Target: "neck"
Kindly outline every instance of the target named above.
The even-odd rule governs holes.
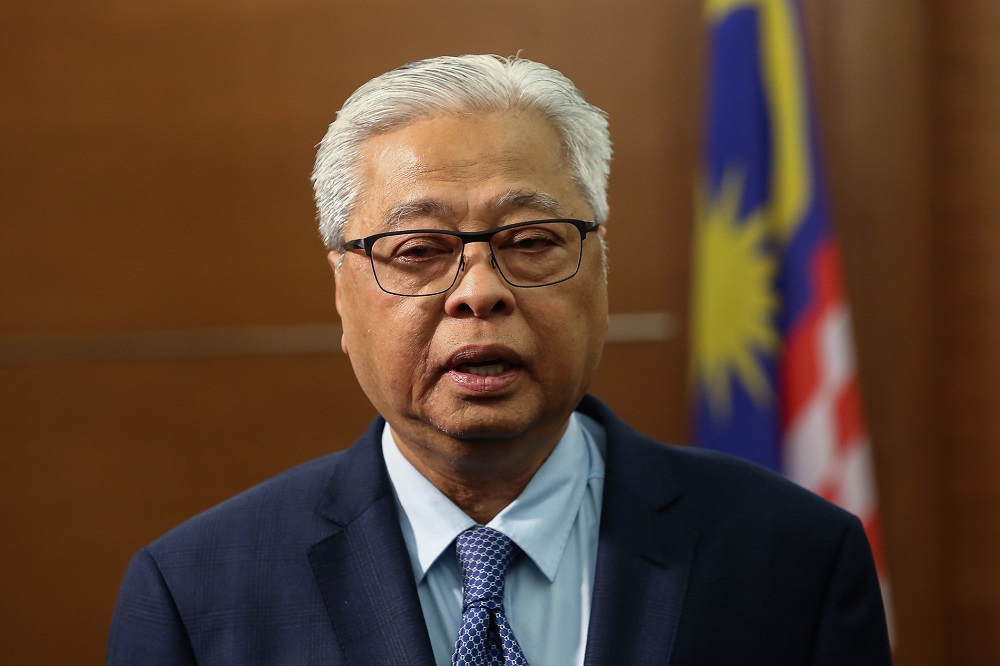
[[[443,454],[441,446],[427,446],[399,436],[396,430],[392,429],[393,436],[403,456],[435,486],[477,523],[486,524],[518,497],[558,443],[566,429],[566,423],[556,431],[524,441],[520,438],[501,440],[452,440]]]

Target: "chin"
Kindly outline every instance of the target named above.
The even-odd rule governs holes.
[[[465,403],[453,409],[446,410],[429,419],[439,431],[457,440],[470,441],[505,441],[535,432],[539,437],[546,438],[550,430],[560,429],[574,406],[536,404],[525,404],[520,401],[498,401]]]
[[[453,439],[465,441],[503,441],[511,439],[523,434],[530,429],[532,424],[524,422],[524,418],[503,418],[499,416],[493,418],[485,417],[449,418],[437,424],[438,430]]]

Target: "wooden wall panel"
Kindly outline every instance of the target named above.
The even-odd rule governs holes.
[[[875,455],[883,533],[894,607],[896,662],[902,666],[951,663],[943,657],[942,511],[940,481],[942,446],[935,434],[939,419],[934,400],[935,371],[928,360],[934,357],[932,288],[935,283],[930,205],[933,197],[930,169],[927,17],[921,4],[902,0],[815,0],[806,4],[817,84],[818,114],[826,150],[833,218],[842,243],[846,284],[852,307],[863,398]]]
[[[944,603],[947,650],[956,664],[1000,663],[1000,567],[1000,412],[1000,248],[1000,91],[995,84],[1000,76],[1000,7],[995,2],[968,0],[962,3],[934,2],[934,149],[933,165],[937,187],[935,238],[939,271],[935,309],[938,350],[938,378],[943,456],[942,479],[947,520],[943,536],[948,555],[944,578],[948,592]]]
[[[348,359],[340,355],[319,357],[240,358],[3,367],[0,371],[0,416],[4,443],[0,451],[0,501],[6,508],[0,520],[5,536],[1,562],[8,579],[0,612],[4,649],[12,663],[60,664],[99,663],[117,588],[130,555],[172,526],[284,468],[347,446],[375,414],[353,381],[333,382],[334,377],[349,377]]]
[[[264,327],[333,326],[332,283],[314,228],[308,177],[315,145],[346,95],[364,80],[404,61],[442,53],[518,51],[562,69],[610,114],[615,145],[610,226],[612,311],[669,313],[677,326],[666,341],[609,344],[594,389],[636,425],[665,441],[686,442],[686,328],[692,191],[698,157],[704,47],[699,0],[472,3],[456,1],[335,3],[317,1],[37,1],[9,7],[0,26],[0,294],[0,355],[51,334],[96,336],[180,330],[193,337]],[[1000,644],[992,631],[1000,622],[1000,482],[1000,299],[997,177],[1000,173],[1000,96],[997,91],[999,10],[991,0],[806,0],[834,217],[843,242],[846,278],[853,303],[864,399],[873,435],[897,621],[898,663],[904,666],[1000,662]],[[1,518],[0,564],[11,576],[0,610],[4,655],[12,663],[99,663],[116,587],[131,552],[175,522],[294,463],[344,445],[372,415],[343,357],[336,354],[151,358],[132,351],[89,363],[70,357],[25,363],[0,362],[0,497],[11,509]]]
[[[522,52],[561,69],[610,114],[616,154],[611,197],[612,308],[617,312],[668,312],[678,321],[686,312],[689,232],[700,107],[700,3],[645,0],[486,4],[447,0],[413,3],[385,0],[365,3],[154,0],[150,3],[40,0],[7,7],[0,28],[0,152],[0,441],[0,499],[14,509],[1,518],[0,565],[10,576],[0,610],[4,658],[13,663],[99,663],[118,584],[131,553],[173,524],[298,461],[339,448],[355,437],[372,414],[341,355],[203,356],[215,343],[271,327],[333,326],[332,280],[316,235],[308,176],[315,146],[345,97],[364,80],[406,61],[443,53]],[[596,390],[649,433],[677,443],[686,440],[684,335],[660,341],[609,345]]]

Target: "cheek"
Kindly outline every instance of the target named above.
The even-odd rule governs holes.
[[[574,368],[588,376],[593,373],[601,357],[608,326],[608,307],[606,291],[601,283],[594,281],[581,281],[580,287],[567,302],[575,305],[566,307],[567,312],[563,321],[569,322],[562,334],[564,368]]]
[[[540,347],[542,363],[540,367],[546,368],[551,375],[568,379],[582,372],[592,370],[603,346],[607,319],[605,307],[599,301],[594,303],[589,295],[575,294],[545,305],[525,309],[525,316]]]
[[[426,319],[415,305],[421,305],[389,296],[385,298],[374,294],[362,302],[353,302],[348,298],[342,318],[352,364],[359,380],[366,389],[394,393],[402,390],[407,392],[414,382],[414,376],[421,371],[427,357],[428,329]]]

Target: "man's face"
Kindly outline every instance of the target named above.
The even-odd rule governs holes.
[[[607,325],[607,293],[599,240],[594,232],[585,239],[581,268],[575,277],[555,285],[527,289],[510,286],[490,263],[489,245],[476,242],[465,246],[466,266],[449,292],[435,296],[409,297],[387,294],[378,287],[368,258],[362,252],[348,252],[336,274],[337,307],[343,322],[343,347],[367,396],[389,423],[397,439],[411,448],[429,449],[448,457],[477,441],[538,440],[541,447],[558,439],[570,414],[589,385],[600,358]],[[371,139],[363,146],[363,190],[345,231],[348,240],[394,229],[423,228],[475,231],[523,221],[562,217],[589,220],[593,214],[574,183],[557,133],[538,115],[526,112],[431,116]],[[329,256],[334,266],[341,257],[336,251]]]

